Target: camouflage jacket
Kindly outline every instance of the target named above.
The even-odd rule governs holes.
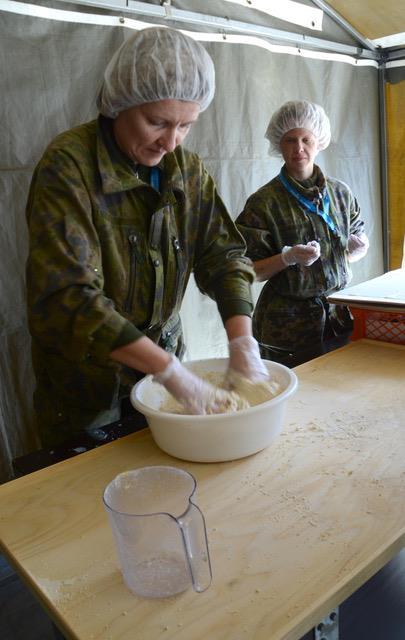
[[[309,211],[285,188],[277,176],[248,198],[243,211],[235,221],[247,244],[247,254],[254,262],[280,253],[285,245],[305,244],[311,240],[318,240],[321,248],[321,257],[309,267],[291,266],[274,275],[263,287],[254,312],[254,333],[259,342],[287,348],[302,348],[312,342],[321,341],[325,323],[325,306],[322,299],[329,294],[346,286],[352,277],[347,257],[347,244],[350,233],[359,233],[364,227],[358,204],[349,187],[340,181],[324,176],[319,168],[315,166],[315,175],[306,188],[288,176],[283,166],[283,175],[305,199],[312,201],[327,192],[330,200],[329,214],[336,228],[333,232],[318,213]],[[336,326],[341,325],[340,320],[336,320]]]
[[[250,314],[252,310],[250,285],[254,277],[251,261],[245,257],[245,245],[216,190],[215,184],[198,157],[180,147],[164,156],[159,166],[161,175],[159,191],[155,190],[144,177],[148,169],[136,167],[119,149],[113,138],[111,120],[100,118],[61,134],[50,144],[36,168],[32,181],[27,208],[30,244],[27,272],[28,312],[38,396],[42,385],[65,406],[87,407],[95,410],[111,407],[122,375],[122,368],[109,359],[109,353],[118,343],[125,344],[145,334],[169,350],[176,351],[178,335],[173,336],[173,329],[179,326],[179,310],[191,271],[200,290],[216,300],[223,321],[236,314]]]
[[[314,167],[318,177],[316,186],[306,189],[287,175],[283,166],[283,174],[305,198],[312,201],[320,191],[326,190],[330,199],[330,214],[337,231],[332,231],[320,216],[305,209],[285,188],[277,177],[272,180],[248,198],[243,211],[235,221],[247,244],[247,254],[254,262],[280,253],[285,245],[305,244],[311,240],[318,240],[321,248],[321,257],[310,268],[301,269],[296,265],[280,272],[271,278],[271,287],[279,294],[295,298],[306,298],[329,294],[346,286],[351,278],[351,273],[347,257],[347,244],[350,233],[358,233],[364,228],[364,223],[361,219],[359,206],[349,187],[342,182],[332,178],[325,178],[318,167]]]

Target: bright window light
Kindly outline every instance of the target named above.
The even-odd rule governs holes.
[[[313,8],[291,0],[226,0],[229,2],[255,9],[282,20],[315,30],[322,30],[323,11],[319,9]]]

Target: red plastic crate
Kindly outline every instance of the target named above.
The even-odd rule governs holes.
[[[366,338],[401,344],[405,344],[405,314],[397,312],[385,312],[351,308],[354,319],[354,328],[352,340],[356,340],[362,338]]]

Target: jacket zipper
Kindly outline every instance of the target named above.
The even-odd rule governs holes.
[[[130,263],[129,284],[127,298],[125,304],[125,311],[130,312],[132,308],[134,293],[136,278],[137,256],[137,245],[138,239],[136,234],[131,233],[128,235],[129,251]]]
[[[179,291],[180,286],[183,269],[183,264],[182,253],[179,240],[175,237],[172,238],[172,243],[176,259],[176,282],[174,304],[175,304],[174,309],[176,309],[179,302],[180,296],[180,289]]]

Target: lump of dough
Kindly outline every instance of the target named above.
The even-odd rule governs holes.
[[[224,389],[224,375],[217,372],[205,372],[200,376],[214,387],[212,399],[208,400],[205,414],[226,413],[236,412],[272,399],[282,391],[282,387],[278,381],[271,380],[254,383],[235,371],[230,371],[227,376],[227,383],[230,389]],[[185,415],[187,413],[182,405],[170,395],[168,393],[167,396],[160,406],[160,411]]]
[[[235,371],[232,370],[228,372],[227,380],[229,388],[247,401],[249,406],[255,406],[271,399],[280,393],[282,389],[279,382],[272,380],[264,380],[256,382],[251,381],[242,375]]]
[[[249,403],[246,398],[244,398],[234,391],[230,391],[217,387],[213,387],[212,397],[209,398],[205,408],[205,414],[211,415],[212,414],[226,413],[235,412],[249,407]]]
[[[236,412],[249,407],[249,403],[246,399],[239,396],[238,393],[219,387],[213,386],[211,397],[208,398],[205,408],[205,413],[199,415],[210,415],[215,414]],[[169,395],[168,396],[160,407],[160,411],[186,415],[188,413],[182,405],[173,397]]]

